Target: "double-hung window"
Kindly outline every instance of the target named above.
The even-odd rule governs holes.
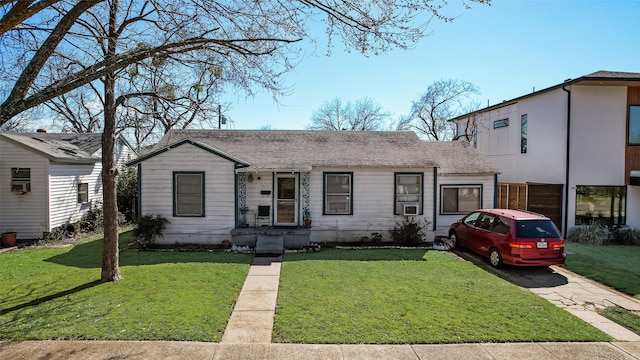
[[[423,188],[423,173],[395,173],[395,214],[398,215],[398,214],[402,215],[404,212],[405,205],[412,207],[413,206],[417,206],[418,210],[418,214],[422,214]]]
[[[11,192],[18,192],[25,193],[31,191],[31,185],[30,168],[11,168]]]
[[[353,214],[352,209],[353,199],[352,195],[353,191],[353,173],[324,173],[324,214],[331,215],[349,215]]]
[[[481,201],[482,185],[466,185],[462,186],[454,185],[441,185],[441,214],[462,214],[481,208]]]
[[[89,197],[88,183],[81,183],[77,184],[77,203],[84,204],[82,203],[87,203],[89,200],[88,195]]]
[[[191,216],[196,217],[205,217],[204,205],[205,193],[204,181],[205,177],[204,172],[174,172],[173,190],[174,200],[174,216],[179,217],[187,217]]]

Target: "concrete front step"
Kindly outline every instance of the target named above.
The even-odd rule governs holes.
[[[283,254],[284,250],[284,236],[280,235],[258,235],[257,237],[255,249],[256,255],[278,255]]]

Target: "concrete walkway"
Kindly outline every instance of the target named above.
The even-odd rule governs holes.
[[[233,343],[256,344],[269,344],[271,340],[273,324],[275,313],[281,266],[282,256],[277,257],[255,257],[222,338],[221,344]]]
[[[608,324],[594,310],[613,304],[635,311],[640,310],[640,302],[558,267],[543,269],[510,269],[495,271],[498,275],[534,292],[624,342],[572,343],[508,343],[409,345],[271,344],[271,339],[281,267],[281,257],[273,258],[256,257],[252,265],[220,343],[148,341],[40,341],[0,342],[0,360],[19,359],[76,360],[109,359],[206,359],[210,360],[227,359],[258,359],[262,360],[297,359],[357,360],[362,359],[524,359],[631,359],[640,360],[640,338],[615,324]],[[484,260],[463,254],[464,258],[475,262]]]

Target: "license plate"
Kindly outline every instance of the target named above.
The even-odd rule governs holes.
[[[537,248],[542,249],[542,248],[544,249],[548,248],[548,243],[546,242],[537,242]]]

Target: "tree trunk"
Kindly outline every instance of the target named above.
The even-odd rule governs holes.
[[[115,72],[111,71],[105,76],[104,83],[105,96],[104,111],[104,129],[102,137],[102,175],[103,197],[103,211],[104,245],[101,278],[102,282],[122,280],[122,276],[119,272],[119,258],[117,212],[116,180],[118,171],[115,160],[116,99],[115,94]],[[116,47],[116,11],[119,3],[115,0],[111,4],[109,24],[109,34],[106,58],[107,60],[115,55]]]

